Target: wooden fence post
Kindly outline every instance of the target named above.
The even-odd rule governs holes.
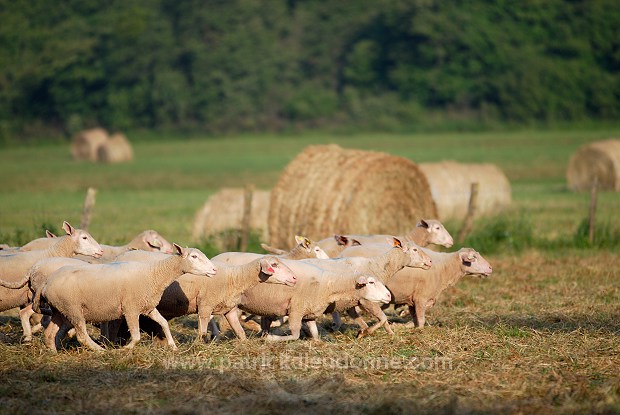
[[[97,190],[95,188],[89,187],[85,199],[81,218],[80,227],[81,229],[86,230],[88,229],[91,219],[92,214],[92,210],[95,204],[96,200],[96,194]]]
[[[465,239],[471,231],[473,227],[473,221],[477,208],[477,201],[479,189],[479,182],[475,182],[471,184],[470,197],[468,206],[468,210],[461,228],[458,235],[457,240],[458,243],[463,243]]]
[[[254,185],[246,185],[244,193],[244,205],[242,222],[241,235],[239,249],[241,252],[245,252],[247,249],[249,237],[251,222],[252,206],[252,202],[254,189]]]
[[[591,192],[591,196],[589,212],[589,233],[588,235],[590,244],[593,244],[595,239],[595,220],[597,205],[598,180],[598,176],[595,176],[592,183]]]

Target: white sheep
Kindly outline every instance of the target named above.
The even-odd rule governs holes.
[[[433,259],[434,264],[431,270],[424,272],[412,269],[404,269],[400,271],[386,284],[392,293],[392,303],[398,305],[408,305],[414,326],[422,328],[425,324],[425,312],[434,305],[442,292],[447,288],[455,284],[463,277],[467,275],[486,277],[492,274],[492,268],[488,261],[472,248],[463,248],[456,252],[448,253],[439,253],[427,251]]]
[[[331,245],[328,253],[320,247],[318,243],[313,243],[314,249],[315,251],[324,253],[324,256],[317,253],[316,257],[321,258],[336,257],[343,250],[350,246],[360,245],[360,242],[352,238],[347,237],[342,235],[334,235],[333,237],[335,241],[336,246],[332,248]],[[266,251],[278,255],[285,255],[290,252],[284,250],[272,247],[266,244],[261,244],[261,247]],[[289,259],[302,259],[301,255],[299,258],[295,257],[289,257]],[[306,257],[312,257],[311,255]]]
[[[78,341],[93,350],[100,351],[104,349],[92,340],[86,330],[86,322],[104,322],[125,317],[132,338],[125,347],[133,348],[140,339],[139,316],[144,314],[159,323],[163,329],[169,346],[177,349],[166,321],[156,309],[162,294],[171,282],[185,273],[212,276],[216,273],[216,269],[211,262],[200,250],[192,248],[182,248],[175,244],[176,254],[152,263],[129,262],[63,267],[49,276],[48,281],[36,292],[33,307],[38,312],[41,297],[45,298],[52,310],[52,319],[45,331],[45,343],[51,350],[56,351],[65,328],[71,326],[75,327]]]
[[[211,278],[205,278],[191,274],[184,274],[171,284],[164,292],[157,308],[162,315],[167,319],[190,314],[198,314],[198,325],[199,337],[207,335],[207,327],[212,315],[224,315],[238,338],[245,340],[246,336],[240,324],[237,309],[242,293],[260,283],[283,284],[289,286],[294,286],[296,282],[296,277],[290,269],[275,256],[263,256],[243,265],[230,265],[213,260],[218,272]],[[123,260],[153,260],[154,255],[148,256],[135,251],[119,256]],[[217,326],[211,325],[212,332],[216,338],[219,333]],[[158,330],[157,336],[161,337],[162,332]]]
[[[19,248],[19,251],[23,252],[28,251],[37,250],[41,250],[46,249],[53,244],[53,240],[50,240],[56,237],[56,235],[50,231],[46,229],[46,236],[44,237],[35,239],[31,241]]]
[[[89,264],[84,261],[75,258],[57,257],[45,258],[38,261],[28,270],[23,280],[13,286],[13,288],[22,288],[16,286],[23,283],[27,283],[30,293],[27,295],[30,300],[27,304],[21,306],[20,315],[23,332],[22,342],[28,342],[32,340],[32,334],[37,332],[42,329],[41,324],[37,324],[33,327],[30,323],[30,318],[35,312],[33,309],[31,300],[34,294],[47,280],[48,276],[58,269],[64,266]],[[0,285],[4,282],[0,281]]]
[[[92,260],[92,258],[78,257],[78,259],[81,259],[91,263],[107,263],[113,261],[116,257],[125,252],[132,250],[141,250],[166,253],[167,254],[173,254],[173,246],[157,232],[153,230],[147,230],[142,232],[135,237],[128,243],[121,246],[101,245],[105,254],[100,258],[96,260]]]
[[[413,229],[409,234],[396,237],[402,241],[407,240],[413,242],[419,246],[425,247],[431,244],[440,245],[450,248],[453,244],[453,238],[440,221],[432,219],[422,219]],[[374,243],[384,243],[387,238],[391,238],[391,235],[347,235],[346,237],[354,240],[363,245]],[[342,252],[342,248],[334,241],[334,238],[325,238],[317,243],[332,257],[338,256],[329,254],[335,250]]]
[[[302,260],[305,262],[316,263],[335,272],[346,272],[351,268],[356,272],[374,276],[385,285],[400,270],[404,268],[420,268],[427,271],[432,265],[431,257],[412,241],[403,242],[395,237],[387,237],[393,246],[389,249],[387,245],[381,245],[384,249],[380,252],[364,257],[355,257],[337,258],[323,261],[315,260]],[[377,303],[361,300],[359,306],[377,318],[377,323],[369,327],[359,314],[356,308],[358,304],[352,305],[337,302],[331,311],[334,322],[332,328],[337,331],[342,324],[339,313],[345,311],[353,318],[360,327],[359,337],[375,332],[379,327],[384,327],[388,334],[393,335],[393,331],[390,326],[386,315]],[[349,248],[363,248],[363,245]]]
[[[89,233],[83,230],[73,228],[66,220],[62,227],[66,235],[51,239],[55,242],[48,248],[43,250],[24,252],[17,252],[7,256],[0,257],[0,311],[5,311],[17,307],[25,307],[32,299],[31,291],[27,285],[29,280],[28,270],[38,261],[45,258],[64,257],[72,257],[78,254],[100,257],[103,253],[101,247]],[[29,318],[32,314],[31,309],[23,308],[20,311],[20,319],[26,336],[30,327]]]
[[[274,317],[288,315],[291,334],[287,336],[267,335],[265,339],[269,341],[290,340],[295,340],[299,338],[303,319],[307,322],[313,339],[320,340],[316,319],[324,314],[329,305],[339,301],[356,304],[363,298],[368,301],[386,303],[390,301],[390,293],[381,282],[372,277],[360,276],[352,273],[344,274],[331,272],[311,264],[306,264],[300,261],[282,260],[297,275],[297,284],[293,287],[260,284],[246,291],[242,296],[239,308],[248,312],[258,315]]]

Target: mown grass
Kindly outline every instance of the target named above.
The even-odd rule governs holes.
[[[341,334],[328,332],[329,320],[321,321],[322,343],[303,340],[287,344],[269,344],[253,336],[245,343],[227,339],[217,343],[195,342],[197,322],[194,316],[172,320],[172,331],[181,348],[176,352],[153,345],[145,338],[135,351],[113,350],[100,354],[82,349],[73,339],[65,343],[66,349],[57,355],[48,354],[38,337],[31,346],[19,344],[19,320],[15,317],[0,317],[4,343],[0,344],[1,368],[0,403],[6,413],[92,412],[101,413],[113,410],[122,413],[193,413],[220,412],[285,413],[295,410],[312,413],[335,411],[343,413],[483,413],[530,412],[545,413],[618,413],[620,409],[620,378],[616,370],[620,362],[620,315],[617,307],[620,297],[616,255],[599,250],[586,256],[578,250],[553,255],[530,250],[514,256],[489,256],[496,272],[490,279],[466,278],[448,291],[429,315],[430,326],[420,332],[397,324],[405,320],[391,312],[397,336],[390,338],[382,331],[369,338],[355,339],[355,327],[349,323]]]
[[[99,190],[90,231],[104,243],[122,243],[144,229],[155,228],[171,241],[200,246],[211,255],[215,253],[212,243],[191,240],[192,217],[209,195],[222,186],[242,186],[250,182],[261,188],[270,188],[287,162],[306,145],[335,142],[347,147],[379,150],[421,161],[446,160],[494,162],[507,172],[513,188],[513,207],[499,216],[478,220],[465,244],[478,249],[494,266],[494,276],[483,280],[468,278],[446,291],[428,317],[431,326],[420,331],[397,325],[395,339],[380,331],[373,337],[356,340],[356,327],[347,319],[344,332],[330,333],[328,319],[321,320],[322,344],[303,339],[289,344],[269,344],[251,335],[245,344],[228,338],[218,343],[195,341],[196,317],[177,318],[170,326],[181,350],[174,352],[158,347],[145,338],[135,350],[110,350],[100,355],[83,349],[72,339],[65,343],[66,348],[57,355],[48,354],[38,336],[31,345],[20,344],[21,330],[15,309],[0,316],[0,413],[51,413],[74,412],[103,413],[194,413],[250,411],[254,413],[323,412],[360,413],[620,413],[620,332],[619,193],[599,193],[598,238],[592,246],[583,239],[590,195],[568,192],[563,174],[571,152],[589,140],[618,136],[618,129],[397,135],[393,134],[222,137],[211,140],[188,138],[170,140],[142,138],[135,143],[136,161],[128,165],[107,166],[69,161],[68,145],[8,148],[0,150],[0,174],[6,179],[0,187],[0,242],[22,243],[41,234],[44,227],[58,230],[63,219],[78,223],[86,187],[95,185]],[[407,320],[392,311],[389,318],[397,324]],[[448,229],[455,235],[461,224],[448,222]],[[258,240],[252,239],[252,249],[257,249]]]

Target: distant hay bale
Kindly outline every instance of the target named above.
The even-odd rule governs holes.
[[[330,235],[351,233],[360,234],[382,233],[387,234],[403,234],[411,230],[421,218],[436,217],[436,211],[426,179],[417,166],[409,160],[384,153],[345,149],[335,145],[309,146],[289,163],[282,173],[271,194],[271,204],[268,221],[271,246],[288,247],[294,235],[303,235],[317,241]]]
[[[590,143],[581,147],[574,153],[569,162],[567,170],[567,180],[569,188],[574,191],[586,191],[591,189],[592,183],[596,176],[598,179],[598,186],[600,190],[620,191],[620,139],[610,139]]]
[[[462,220],[467,213],[472,183],[479,182],[476,216],[484,216],[493,214],[510,205],[511,201],[511,189],[510,182],[502,171],[495,164],[467,164],[450,161],[444,161],[435,163],[422,163],[418,165],[428,181],[437,209],[439,220],[457,219]]]
[[[222,249],[236,249],[231,245],[231,241],[223,240],[217,240],[223,233],[233,231],[233,237],[237,237],[242,229],[245,190],[241,188],[223,188],[208,198],[205,205],[196,213],[193,230],[193,240],[197,241],[203,239],[213,238],[216,245]],[[269,209],[270,191],[254,190],[252,194],[250,229],[259,235],[262,240],[268,240],[267,219]]]
[[[123,134],[118,133],[113,135],[98,148],[97,155],[98,161],[105,163],[113,163],[128,162],[133,160],[133,150],[130,143]]]
[[[108,134],[106,130],[102,128],[94,128],[92,129],[82,131],[74,135],[71,146],[71,152],[74,160],[97,161],[97,155],[99,147],[108,141]]]

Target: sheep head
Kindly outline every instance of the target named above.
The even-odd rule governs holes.
[[[373,277],[360,276],[356,278],[356,289],[361,290],[361,297],[369,301],[387,304],[391,301],[391,294],[390,292],[381,281],[378,280]]]
[[[426,220],[422,219],[416,226],[424,229],[429,233],[429,237],[428,242],[436,245],[440,245],[444,246],[448,248],[452,247],[454,242],[452,237],[441,222],[437,220],[430,219]]]
[[[217,269],[204,253],[195,248],[183,248],[175,243],[173,245],[176,255],[180,256],[182,260],[181,264],[183,272],[198,275],[204,275],[209,277],[213,277],[217,273]]]
[[[262,282],[267,282],[279,284],[283,284],[289,286],[294,286],[297,281],[297,277],[289,267],[280,261],[277,257],[272,256],[268,256],[260,259],[261,274],[260,278]]]
[[[462,248],[458,253],[461,263],[461,267],[464,272],[468,275],[472,275],[482,277],[482,278],[490,276],[492,272],[492,268],[489,262],[481,256],[478,252],[471,248]]]
[[[102,248],[98,242],[85,230],[75,228],[66,221],[64,221],[62,227],[70,238],[74,241],[76,248],[74,249],[74,253],[98,258],[102,257],[104,253]]]

